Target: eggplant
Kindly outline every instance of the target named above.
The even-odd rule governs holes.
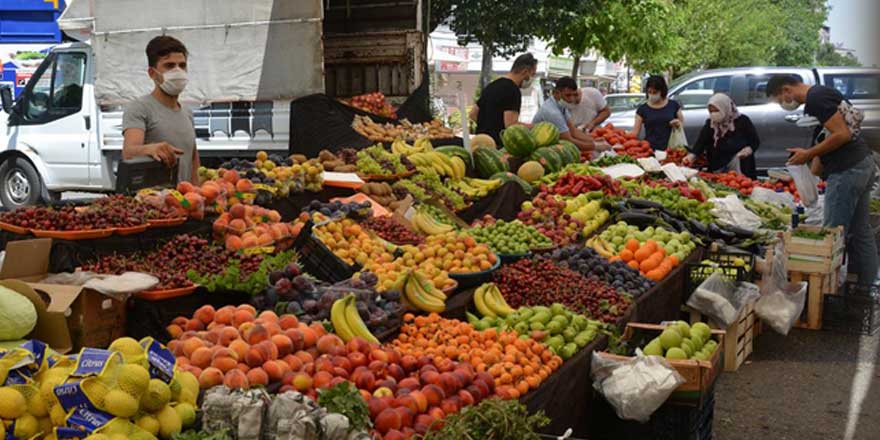
[[[659,203],[647,200],[639,199],[631,199],[627,201],[628,205],[634,208],[641,208],[648,209],[650,208],[659,210],[663,210],[663,205]]]
[[[734,240],[737,236],[733,233],[720,228],[715,222],[709,224],[709,236],[712,238],[720,239],[726,242]]]
[[[729,225],[723,228],[739,237],[745,239],[754,237],[754,232],[749,230],[744,229],[733,225]]]
[[[644,228],[653,225],[657,221],[657,217],[652,215],[632,210],[628,210],[617,215],[617,221],[623,221],[631,225],[637,226],[640,228]]]
[[[694,219],[690,219],[689,222],[691,228],[691,231],[697,234],[705,236],[709,235],[709,230],[706,225],[699,221]]]

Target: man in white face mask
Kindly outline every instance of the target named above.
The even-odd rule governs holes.
[[[149,66],[147,72],[154,84],[152,92],[133,101],[126,107],[123,117],[123,158],[127,160],[139,156],[148,156],[169,166],[178,165],[178,181],[195,181],[200,163],[196,147],[193,117],[191,110],[180,106],[179,97],[188,83],[187,72],[188,51],[181,42],[171,36],[160,36],[151,40],[146,48]]]

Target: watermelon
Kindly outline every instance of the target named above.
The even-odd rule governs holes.
[[[506,171],[497,173],[491,176],[490,179],[497,179],[502,181],[502,184],[511,181],[513,181],[520,185],[523,190],[526,194],[531,194],[534,188],[527,182],[515,174]]]
[[[475,168],[478,174],[482,178],[486,178],[500,172],[505,172],[509,170],[509,165],[507,159],[507,155],[498,150],[487,148],[479,148],[473,151],[473,159]]]
[[[574,158],[574,163],[581,163],[581,151],[577,146],[570,142],[565,140],[561,140],[560,143],[569,153],[570,157]]]
[[[553,124],[549,122],[540,122],[532,128],[531,132],[535,140],[535,143],[538,148],[552,145],[558,142],[560,134],[558,128]]]
[[[458,157],[462,159],[466,165],[468,169],[473,169],[473,163],[471,155],[466,149],[460,146],[452,145],[447,146],[441,146],[434,149],[434,151],[440,152],[450,157]]]
[[[563,166],[562,160],[556,151],[549,147],[544,147],[536,150],[529,158],[530,160],[534,160],[538,162],[549,172],[555,172],[560,170]]]
[[[527,127],[520,125],[513,125],[502,130],[501,137],[504,148],[512,156],[520,158],[526,158],[537,148],[534,137]]]
[[[560,144],[557,144],[552,146],[548,147],[554,150],[561,159],[564,166],[568,164],[575,163],[575,159],[571,156],[566,148]]]

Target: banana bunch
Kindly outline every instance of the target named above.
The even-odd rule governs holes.
[[[484,197],[496,189],[501,185],[501,181],[498,179],[478,179],[465,177],[465,178],[458,180],[449,180],[446,182],[446,186],[453,190],[458,192],[463,195],[474,198],[479,198]]]
[[[586,245],[593,248],[599,255],[603,257],[608,258],[615,256],[616,252],[613,250],[612,246],[599,236],[594,236],[587,240]]]
[[[411,219],[411,223],[416,230],[426,235],[437,235],[452,232],[455,228],[450,225],[438,222],[434,217],[427,213],[417,210],[413,215]]]
[[[426,312],[431,312],[440,313],[445,311],[445,305],[446,295],[429,281],[422,276],[418,271],[410,270],[400,276],[393,287],[393,289],[400,291],[405,302],[409,307]]]
[[[409,160],[418,167],[422,167],[433,168],[440,176],[448,176],[454,179],[460,179],[464,177],[466,172],[466,166],[463,160],[459,158],[452,158],[442,153],[434,151],[417,153],[408,156]]]
[[[430,142],[427,138],[423,138],[416,141],[415,145],[411,146],[401,139],[398,139],[392,142],[391,149],[392,153],[397,154],[404,155],[408,157],[415,154],[433,151],[433,148]]]
[[[474,302],[477,309],[482,316],[487,317],[499,317],[503,318],[515,312],[506,302],[495,283],[485,283],[476,289],[474,293]]]
[[[369,342],[380,343],[377,339],[369,330],[361,318],[356,307],[356,299],[354,294],[350,293],[344,297],[335,301],[332,306],[330,316],[336,334],[341,337],[346,343],[355,337],[360,337]]]

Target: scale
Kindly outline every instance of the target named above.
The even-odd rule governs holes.
[[[117,166],[116,179],[116,193],[127,194],[132,194],[144,188],[157,187],[173,187],[177,184],[178,168],[179,162],[172,167],[168,167],[163,163],[146,156],[120,161]]]

